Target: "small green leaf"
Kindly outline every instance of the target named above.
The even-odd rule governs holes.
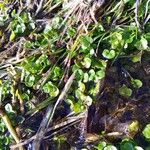
[[[26,28],[24,24],[22,22],[20,25],[19,23],[16,27],[16,28],[15,32],[18,33],[24,33],[24,32]]]
[[[110,50],[110,51],[106,49],[105,49],[102,54],[103,56],[104,57],[108,59],[113,59],[115,56],[115,51],[114,50]]]
[[[50,81],[44,85],[43,88],[43,89],[45,93],[49,93],[50,95],[50,96],[54,97],[58,96],[59,92],[59,89]]]
[[[76,72],[76,79],[79,81],[83,79],[84,74],[82,70],[83,69],[78,69]]]
[[[80,81],[78,83],[78,89],[82,92],[86,91],[85,90],[85,84]]]
[[[89,72],[89,81],[91,81],[95,79],[95,73],[94,69],[91,69]]]
[[[96,76],[99,80],[105,77],[105,70],[100,70],[96,72]]]
[[[141,55],[137,55],[133,57],[132,60],[134,63],[142,61],[141,60]]]
[[[35,24],[36,23],[32,22],[28,25],[30,25],[31,29],[35,29]]]
[[[67,32],[69,38],[74,36],[76,32],[77,31],[73,28],[69,28]]]
[[[61,78],[62,69],[61,71],[60,67],[56,66],[53,71],[52,75],[50,76],[52,76],[52,80],[55,81],[59,79],[60,78]]]
[[[134,147],[135,146],[131,143],[133,142],[128,141],[124,141],[126,142],[121,143],[120,150],[135,150]]]
[[[85,100],[86,96],[79,90],[81,89],[77,89],[75,92],[75,94],[76,98],[81,100]]]
[[[10,37],[10,41],[14,40],[16,36],[15,32],[13,31],[12,30]]]
[[[145,150],[143,148],[139,146],[135,146],[135,148],[134,146],[135,150]]]
[[[138,50],[146,50],[148,47],[148,42],[143,36],[140,41],[137,41],[135,45]]]
[[[90,53],[91,56],[94,55],[95,52],[93,48],[92,50],[91,48]]]
[[[129,131],[132,132],[137,133],[139,129],[139,122],[137,121],[133,121],[129,126]]]
[[[107,142],[101,142],[101,144],[100,142],[96,148],[98,150],[103,150],[104,148],[104,146],[105,148],[107,144],[105,143]]]
[[[82,35],[84,36],[81,36],[80,40],[82,48],[84,49],[90,46],[90,45],[93,41],[94,40],[90,37],[86,35]]]
[[[82,65],[86,68],[90,68],[91,64],[91,59],[87,57],[85,57],[82,63]]]
[[[112,145],[109,145],[103,148],[105,149],[102,150],[117,150],[117,148],[116,147]]]
[[[15,113],[13,109],[11,104],[7,103],[5,106],[5,110],[9,113],[12,113],[10,112]]]
[[[132,94],[132,90],[125,85],[124,85],[120,88],[119,89],[119,94],[126,97],[130,97]]]
[[[142,133],[145,138],[150,141],[150,124],[147,124]]]
[[[89,78],[89,77],[88,73],[84,73],[83,81],[84,83],[88,82]]]
[[[91,106],[92,105],[92,101],[93,101],[91,97],[90,96],[86,96],[85,103],[87,106]]]
[[[53,98],[54,97],[58,96],[59,92],[59,90],[55,85],[53,88],[53,91],[50,92],[50,94]]]
[[[132,81],[131,82],[134,88],[139,89],[141,86],[142,88],[143,83],[138,79],[132,79]]]
[[[35,76],[34,76],[30,74],[25,77],[25,82],[26,86],[31,87],[34,85],[35,80]]]

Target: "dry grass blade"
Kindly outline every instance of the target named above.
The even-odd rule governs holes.
[[[33,143],[33,146],[35,150],[38,150],[40,146],[40,143],[45,134],[50,123],[51,122],[54,115],[56,109],[58,105],[64,98],[71,86],[73,82],[75,75],[75,73],[73,73],[70,77],[65,85],[64,89],[63,89],[54,106],[50,105],[52,106],[49,106],[43,120],[42,121],[38,131],[36,135],[36,137]]]

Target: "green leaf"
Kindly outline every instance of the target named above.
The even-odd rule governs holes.
[[[9,103],[8,102],[5,106],[5,110],[9,113],[12,113],[10,112],[15,113],[13,109],[11,104]]]
[[[76,79],[79,81],[83,79],[84,74],[82,70],[83,69],[78,69],[76,72]]]
[[[59,89],[55,86],[54,86],[52,91],[50,92],[50,96],[54,97],[58,96],[59,92]]]
[[[129,126],[129,131],[132,132],[137,133],[139,129],[140,125],[139,127],[139,122],[137,121],[133,121]]]
[[[81,89],[77,89],[75,92],[75,94],[76,98],[81,100],[85,100],[86,96],[83,94],[84,93],[79,90]]]
[[[95,73],[94,69],[91,69],[89,72],[89,81],[93,81],[95,78]]]
[[[135,150],[145,150],[143,148],[139,146],[135,146],[135,148],[134,146]]]
[[[103,56],[104,57],[108,59],[113,59],[115,56],[115,51],[114,50],[110,50],[110,51],[106,49],[105,49],[102,54]]]
[[[85,57],[82,63],[82,65],[86,68],[90,68],[91,64],[91,59],[87,57]]]
[[[94,68],[101,69],[105,69],[107,65],[106,61],[101,59],[96,60],[95,58],[93,62],[92,60],[92,65]]]
[[[94,49],[91,49],[89,53],[90,53],[91,56],[94,55],[95,52]]]
[[[10,37],[10,41],[14,40],[16,36],[15,32],[13,31],[12,30]]]
[[[59,92],[59,89],[50,81],[44,85],[43,88],[43,89],[45,93],[49,93],[51,97],[55,97],[58,96]]]
[[[121,33],[117,32],[113,32],[115,33],[112,33],[110,40],[111,48],[114,49],[119,48],[117,47],[123,44],[123,41]]]
[[[126,142],[121,143],[120,150],[135,150],[134,147],[133,143],[129,141],[124,141]]]
[[[85,90],[85,84],[80,81],[78,83],[78,89],[82,92],[86,91]]]
[[[82,48],[84,49],[90,46],[93,41],[94,40],[90,37],[86,35],[82,35],[84,36],[81,36],[80,40]]]
[[[148,140],[150,140],[150,124],[147,124],[142,133],[144,137]]]
[[[92,105],[92,101],[93,101],[91,97],[90,96],[86,96],[85,103],[87,106],[91,106]]]
[[[36,23],[32,22],[28,25],[32,28],[30,29],[35,29],[35,24]]]
[[[148,47],[148,42],[143,36],[140,41],[137,41],[135,45],[138,50],[146,50]]]
[[[56,66],[53,71],[52,75],[51,76],[53,77],[51,77],[53,81],[57,81],[60,77],[61,79],[62,69],[61,71],[60,67]]]
[[[119,94],[126,97],[130,97],[132,94],[132,90],[125,85],[124,85],[120,88],[119,89]]]
[[[15,33],[24,33],[25,29],[26,29],[25,24],[21,23],[22,24],[18,24],[16,27]]]
[[[96,146],[97,150],[103,150],[104,148],[104,146],[105,148],[107,144],[105,143],[107,142],[103,142],[99,143],[97,147]]]
[[[75,113],[79,113],[84,111],[85,107],[80,103],[78,102],[74,104],[74,108],[73,109]]]
[[[96,76],[98,80],[99,78],[99,80],[105,77],[105,70],[100,70],[96,72]]]
[[[83,81],[84,83],[88,82],[89,78],[89,77],[88,73],[84,73]]]
[[[142,88],[143,83],[138,79],[132,79],[132,81],[131,82],[134,88],[139,89],[141,86]]]
[[[102,150],[117,150],[117,148],[116,147],[112,145],[109,145],[103,148],[105,149]]]
[[[141,55],[137,55],[133,57],[132,60],[134,63],[142,61],[141,60]]]
[[[35,80],[35,76],[30,74],[25,77],[25,82],[26,86],[31,87],[34,85]]]
[[[67,32],[69,38],[74,36],[76,32],[77,31],[73,28],[69,28]]]

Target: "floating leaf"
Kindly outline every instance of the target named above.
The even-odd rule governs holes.
[[[91,69],[89,72],[89,81],[91,81],[95,79],[95,73],[94,69]]]
[[[120,150],[135,150],[134,145],[135,147],[135,144],[132,140],[128,139],[124,139],[121,143],[120,148]]]
[[[139,146],[135,146],[135,148],[134,146],[135,150],[145,150],[143,148]]]
[[[59,89],[50,81],[44,85],[43,88],[43,89],[45,93],[49,93],[50,95],[50,96],[54,97],[58,96],[59,92]]]
[[[123,85],[119,90],[119,94],[126,97],[130,97],[132,94],[132,90],[125,85]]]
[[[133,87],[139,89],[141,86],[142,88],[143,83],[138,79],[132,79],[131,84],[132,82]]]
[[[83,81],[84,83],[88,82],[89,78],[89,77],[88,73],[84,73]]]
[[[69,28],[67,32],[69,38],[74,36],[76,32],[75,28]]]
[[[105,70],[100,70],[96,72],[96,77],[97,79],[101,79],[105,77]]]
[[[117,148],[116,147],[112,145],[109,145],[103,148],[105,149],[102,150],[117,150]]]
[[[132,60],[134,63],[142,61],[141,60],[141,55],[137,55],[133,57]]]
[[[106,49],[105,49],[102,54],[103,56],[104,57],[108,59],[113,59],[115,56],[115,51],[114,50],[110,50],[110,51]]]
[[[9,103],[8,102],[5,106],[5,110],[9,113],[12,113],[10,112],[15,113],[13,109],[11,104]]]
[[[137,133],[139,129],[139,122],[137,121],[133,121],[129,126],[129,131],[132,132]]]
[[[103,150],[104,148],[104,146],[105,148],[107,144],[105,143],[107,142],[103,142],[99,143],[97,147],[94,147],[98,150]]]
[[[85,68],[90,68],[91,64],[91,59],[87,57],[85,57],[82,63],[82,66],[83,64]]]
[[[21,23],[22,24],[18,24],[16,27],[15,33],[24,33],[25,29],[26,29],[25,24]]]
[[[92,101],[93,101],[91,97],[90,96],[86,96],[85,103],[87,106],[91,106],[92,105]]]
[[[148,140],[150,140],[150,124],[147,124],[142,133],[144,137]]]
[[[31,87],[34,85],[35,81],[35,76],[30,74],[25,77],[25,82],[26,86]]]
[[[78,83],[78,89],[82,92],[86,91],[85,90],[85,84],[80,81]]]
[[[135,45],[138,50],[146,50],[148,47],[148,42],[143,36],[140,41],[137,41]]]
[[[35,24],[36,23],[32,22],[29,24],[32,30],[35,29]]]
[[[13,31],[12,30],[10,37],[10,41],[14,40],[16,36],[15,32]]]
[[[129,142],[125,142],[121,144],[120,149],[121,150],[135,150],[133,144]]]
[[[82,35],[84,36],[81,36],[80,40],[82,48],[84,49],[90,46],[90,45],[93,41],[91,37],[86,35]]]
[[[76,79],[79,81],[83,79],[84,74],[82,70],[83,69],[78,69],[76,72]]]

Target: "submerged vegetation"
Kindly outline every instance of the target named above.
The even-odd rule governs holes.
[[[0,103],[0,150],[6,150],[12,148],[26,149],[31,150],[48,150],[46,149],[59,150],[63,149],[68,150],[72,149],[85,150],[149,150],[150,148],[150,48],[150,0],[144,0],[77,0],[4,0],[0,2]]]

